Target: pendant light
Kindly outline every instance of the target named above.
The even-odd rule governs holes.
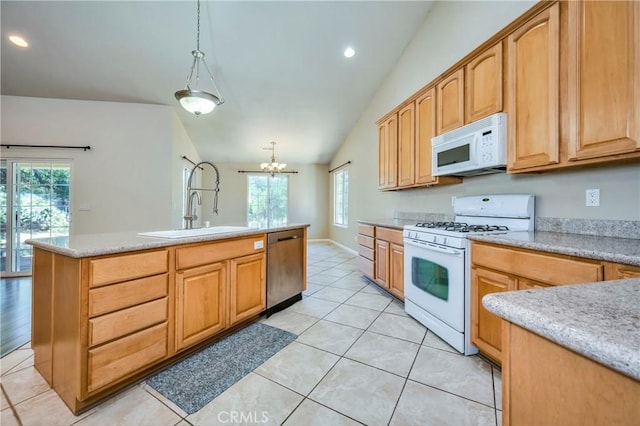
[[[271,160],[269,163],[261,163],[260,167],[265,173],[270,173],[273,178],[275,173],[281,173],[286,166],[286,163],[280,163],[276,162],[275,157],[275,149],[276,141],[271,142],[272,148],[263,148],[263,149],[272,151]]]
[[[218,105],[224,103],[211,72],[204,58],[204,54],[200,49],[199,38],[200,40],[200,0],[197,0],[197,37],[196,50],[192,50],[193,60],[185,85],[185,89],[176,92],[175,96],[185,110],[197,116],[209,113]],[[201,62],[213,85],[215,92],[212,93],[198,89],[200,77],[200,66]],[[192,79],[194,79],[194,83],[192,86]]]

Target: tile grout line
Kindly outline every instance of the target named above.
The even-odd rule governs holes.
[[[8,394],[5,389],[3,385],[0,383],[0,389],[2,392],[9,405],[8,409],[9,408],[13,414],[19,425],[22,426],[23,424],[14,405],[11,401]]]

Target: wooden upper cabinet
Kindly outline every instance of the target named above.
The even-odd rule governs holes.
[[[446,77],[437,84],[437,93],[436,97],[437,105],[437,134],[441,134],[447,131],[455,129],[464,125],[464,68],[460,69]]]
[[[492,47],[484,51],[468,63],[465,68],[465,122],[469,123],[485,117],[503,110],[503,85],[502,70],[503,66],[502,53],[502,41]]]
[[[379,163],[379,180],[378,185],[379,189],[389,189],[397,187],[397,143],[398,129],[397,114],[395,114],[379,124],[378,135],[379,133],[379,153],[378,157]]]
[[[398,116],[398,186],[400,187],[413,185],[415,182],[414,172],[415,144],[415,104],[411,103],[399,111]]]
[[[640,2],[634,1],[601,2],[597,1],[568,2],[568,113],[569,119],[568,160],[578,160],[632,152],[640,150],[640,133],[638,124],[640,115],[639,100],[640,96],[638,60],[640,60]]]
[[[507,37],[508,62],[507,69],[508,157],[508,170],[511,171],[558,163],[559,156],[559,5],[556,3],[527,22]]]
[[[431,140],[436,134],[436,117],[435,86],[431,88],[418,97],[415,102],[415,113],[416,119],[415,134],[415,184],[426,184],[436,181],[432,175],[432,144]]]

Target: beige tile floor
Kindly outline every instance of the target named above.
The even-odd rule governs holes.
[[[461,355],[420,324],[405,314],[402,304],[362,278],[358,272],[356,256],[329,242],[310,242],[308,248],[308,285],[302,301],[262,321],[267,324],[296,333],[298,338],[196,413],[189,415],[143,383],[132,386],[76,418],[33,368],[33,353],[28,344],[0,359],[1,410],[0,425],[197,425],[256,424],[297,426],[316,425],[501,425],[501,378],[499,370],[477,356],[467,357]]]

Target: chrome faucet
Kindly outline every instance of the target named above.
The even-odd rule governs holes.
[[[219,172],[216,166],[212,163],[207,161],[203,161],[194,166],[188,178],[186,192],[186,210],[184,218],[185,222],[185,229],[192,229],[194,220],[198,218],[194,210],[193,202],[194,194],[196,198],[199,206],[201,203],[201,198],[197,191],[214,191],[214,200],[213,213],[218,214],[218,210],[217,203],[218,205],[219,182]],[[216,173],[215,188],[192,188],[192,180],[194,173],[201,165],[208,165],[212,167]]]

